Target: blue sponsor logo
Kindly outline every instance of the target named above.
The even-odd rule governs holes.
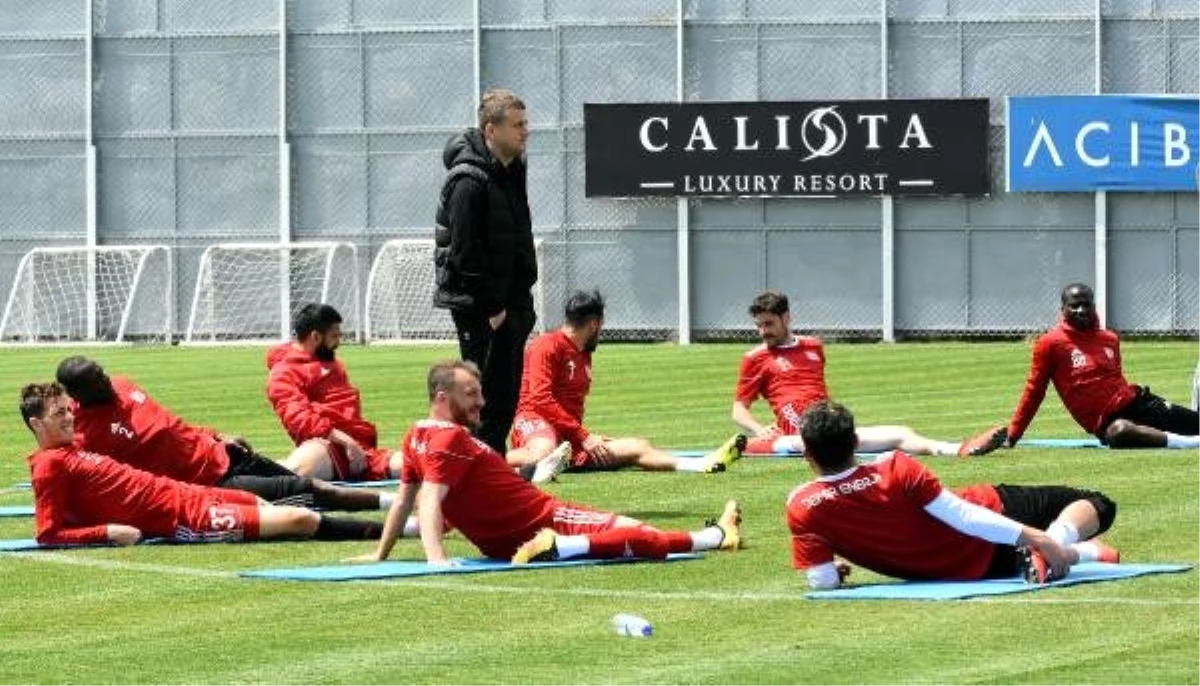
[[[1200,98],[1189,96],[1094,95],[1073,96],[1010,97],[1007,102],[1007,187],[1009,191],[1196,191],[1200,145]]]

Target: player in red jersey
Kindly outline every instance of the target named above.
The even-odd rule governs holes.
[[[542,483],[555,475],[545,458],[555,452],[571,459],[567,470],[609,470],[634,465],[646,470],[708,472],[722,472],[740,457],[745,438],[737,434],[703,459],[682,458],[655,448],[644,438],[612,438],[591,432],[583,423],[585,402],[592,382],[592,354],[597,347],[604,320],[605,303],[598,291],[577,291],[568,298],[565,310],[565,322],[560,329],[540,335],[526,348],[524,370],[512,437],[512,448],[507,455],[508,463],[519,468],[538,463],[532,482]]]
[[[1008,443],[1015,446],[1035,416],[1051,381],[1069,413],[1081,427],[1112,448],[1200,448],[1200,417],[1195,410],[1175,405],[1150,392],[1149,388],[1130,384],[1123,375],[1119,339],[1116,333],[1100,326],[1092,289],[1081,282],[1067,285],[1061,295],[1061,319],[1058,325],[1037,340],[1033,349],[1031,367],[1022,396],[1008,427]]]
[[[81,449],[107,456],[141,470],[187,483],[248,491],[271,502],[338,510],[386,510],[391,504],[391,494],[361,489],[340,488],[321,481],[299,476],[273,460],[254,452],[244,439],[222,435],[210,428],[193,426],[160,405],[144,390],[124,376],[110,378],[97,362],[81,355],[63,359],[57,369],[56,377],[73,401],[75,444]]]
[[[378,538],[381,529],[379,523],[334,519],[304,508],[271,505],[244,491],[187,484],[133,468],[103,455],[77,448],[74,442],[74,418],[67,395],[58,383],[26,385],[21,391],[20,412],[36,439],[39,449],[27,458],[32,473],[37,541],[45,545],[108,543],[130,546],[143,538],[169,538],[180,541],[247,540],[283,538],[315,538],[325,540],[357,540]]]
[[[1116,504],[1101,493],[1060,486],[975,485],[956,491],[946,490],[932,472],[904,452],[894,451],[869,464],[858,464],[855,455],[857,440],[852,413],[844,407],[825,399],[811,406],[800,419],[806,457],[818,479],[795,488],[787,499],[787,518],[792,540],[793,565],[806,572],[810,587],[835,588],[849,571],[835,556],[885,575],[904,579],[959,580],[1011,577],[1023,571],[1029,581],[1042,582],[1065,575],[1071,565],[1083,561],[1118,562],[1118,551],[1091,537],[1108,530],[1116,514]]]
[[[360,391],[349,380],[346,367],[335,355],[341,339],[342,316],[331,305],[310,303],[300,309],[293,319],[294,340],[271,348],[266,357],[269,371],[267,395],[278,417],[297,447],[285,463],[288,468],[303,476],[348,481],[370,481],[396,478],[400,471],[400,452],[378,448],[376,427],[362,416]]]
[[[431,366],[427,381],[430,404],[429,418],[416,423],[405,435],[402,446],[405,458],[397,499],[387,517],[378,549],[353,561],[386,560],[400,534],[400,524],[419,503],[421,538],[427,562],[438,565],[452,564],[442,543],[446,523],[452,524],[486,556],[521,563],[542,559],[643,557],[664,558],[668,553],[738,548],[740,539],[740,509],[735,501],[728,501],[722,515],[703,529],[692,533],[661,531],[631,518],[558,500],[521,479],[498,453],[468,432],[479,423],[483,400],[478,369],[474,363],[456,360]]]
[[[734,422],[752,435],[745,451],[752,454],[803,454],[803,444],[799,430],[799,417],[814,403],[829,398],[824,375],[825,357],[822,343],[819,338],[796,335],[792,333],[788,297],[776,291],[766,291],[757,296],[749,308],[763,344],[746,353],[742,361],[731,415]],[[858,430],[859,448],[866,453],[897,449],[916,455],[982,456],[1004,444],[1006,429],[999,425],[961,443],[934,440],[918,434],[910,426],[862,426]],[[750,407],[759,396],[767,399],[776,420],[773,425],[763,425],[752,414]]]

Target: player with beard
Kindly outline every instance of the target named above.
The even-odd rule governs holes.
[[[1100,326],[1092,289],[1083,283],[1071,283],[1061,293],[1061,319],[1057,326],[1039,338],[1033,348],[1031,367],[1021,399],[1008,427],[1008,445],[1015,445],[1035,416],[1051,380],[1070,414],[1081,427],[1112,448],[1200,448],[1200,418],[1195,410],[1175,405],[1152,393],[1148,387],[1130,384],[1123,375],[1119,339],[1116,333]]]
[[[583,425],[584,407],[592,382],[592,355],[598,345],[604,319],[605,303],[599,291],[577,291],[568,298],[565,310],[565,322],[558,330],[540,335],[526,348],[524,370],[508,461],[516,467],[538,464],[532,480],[536,484],[552,479],[563,469],[578,471],[612,470],[634,465],[646,470],[666,471],[717,472],[726,470],[739,457],[746,438],[737,434],[703,459],[681,458],[655,448],[644,438],[611,438],[591,431]]]
[[[308,303],[293,318],[294,340],[270,348],[266,358],[269,371],[267,395],[278,417],[297,447],[285,465],[296,473],[315,478],[348,481],[370,481],[396,478],[399,474],[401,457],[399,452],[378,448],[376,427],[362,416],[360,391],[350,382],[346,367],[335,355],[340,342],[342,317],[335,308],[327,304]]]
[[[792,332],[788,297],[776,291],[766,291],[757,296],[749,308],[763,344],[747,352],[742,359],[732,412],[733,421],[751,434],[747,449],[752,454],[800,454],[804,452],[799,419],[806,409],[815,403],[829,398],[824,375],[825,355],[822,341],[815,337],[797,335]],[[916,455],[982,456],[1004,445],[1005,427],[997,426],[961,443],[935,440],[921,435],[908,426],[889,425],[858,427],[858,448],[865,452],[879,452],[896,449]],[[758,397],[765,397],[774,415],[775,423],[771,425],[760,424],[749,408]]]
[[[728,501],[721,516],[695,532],[662,531],[625,516],[561,501],[521,480],[496,451],[468,432],[478,424],[483,403],[479,369],[472,362],[456,360],[433,365],[428,373],[429,417],[416,423],[403,438],[404,463],[398,495],[386,519],[377,550],[351,561],[378,561],[386,559],[401,534],[401,526],[417,504],[420,509],[420,535],[428,564],[453,565],[442,542],[447,523],[452,524],[486,556],[519,564],[546,559],[639,557],[661,559],[672,553],[712,550],[736,550],[740,545],[740,508],[734,500]]]

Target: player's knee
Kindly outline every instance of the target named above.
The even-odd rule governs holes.
[[[294,507],[286,507],[284,528],[289,536],[311,536],[318,530],[321,515],[315,511],[304,508]]]
[[[1097,533],[1102,533],[1108,530],[1114,522],[1117,511],[1117,503],[1104,494],[1097,492],[1093,492],[1087,499],[1096,511],[1098,519],[1098,529]]]
[[[1112,448],[1122,448],[1134,444],[1132,439],[1136,429],[1136,425],[1131,421],[1124,419],[1116,419],[1104,430],[1105,442]]]

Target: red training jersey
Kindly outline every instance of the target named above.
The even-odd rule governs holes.
[[[821,339],[796,335],[790,343],[775,347],[761,345],[747,352],[742,359],[736,391],[736,400],[748,406],[761,396],[767,400],[776,419],[776,425],[783,434],[799,434],[799,417],[810,405],[829,398],[824,375],[825,356]]]
[[[821,478],[795,488],[787,499],[787,519],[792,538],[793,564],[798,570],[832,562],[836,554],[855,564],[889,576],[904,579],[966,580],[983,578],[990,564],[996,547],[990,542],[959,532],[924,510],[944,489],[935,475],[909,455],[895,450],[871,464],[860,465],[839,474]],[[993,486],[973,486],[957,493],[966,500],[1000,513],[1003,507]]]
[[[499,453],[472,436],[463,426],[450,422],[427,419],[417,422],[405,435],[402,446],[404,460],[401,481],[411,484],[430,482],[450,487],[441,505],[446,520],[489,557],[509,558],[518,546],[534,536],[540,528],[550,525],[558,501],[518,476]]]
[[[111,381],[116,395],[112,402],[86,407],[72,401],[76,447],[104,455],[138,469],[179,481],[207,486],[218,483],[228,473],[230,461],[223,442],[218,438],[214,430],[190,425],[159,404],[126,376],[114,376]]]
[[[583,426],[584,409],[592,378],[592,354],[578,348],[574,342],[562,329],[539,335],[526,349],[522,382],[516,414],[536,415],[553,426],[561,439],[580,444],[590,434]]]
[[[268,377],[267,396],[285,429],[296,445],[313,438],[326,438],[335,428],[350,436],[364,448],[374,448],[377,444],[377,428],[362,417],[360,391],[350,382],[346,368],[341,359],[321,360],[288,342],[272,347],[267,354]]]
[[[1038,410],[1051,379],[1064,405],[1078,424],[1089,433],[1099,432],[1109,418],[1130,403],[1137,396],[1137,388],[1126,380],[1122,371],[1119,339],[1116,333],[1100,327],[1084,330],[1076,329],[1063,319],[1057,326],[1038,338],[1033,348],[1031,367],[1022,396],[1010,422],[1008,433],[1010,441],[1015,442],[1022,436]]]
[[[225,503],[252,505],[258,502],[254,494],[182,483],[123,464],[103,455],[69,446],[36,451],[27,458],[31,471],[35,502],[36,540],[44,545],[103,543],[108,541],[107,524],[122,524],[139,528],[144,537],[175,537],[179,528],[194,526],[208,517],[207,509],[214,504]]]

